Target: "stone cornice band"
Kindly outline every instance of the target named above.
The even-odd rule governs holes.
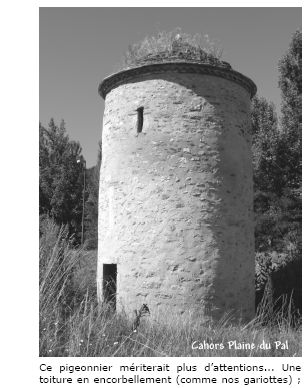
[[[120,85],[130,81],[141,75],[160,74],[169,72],[186,73],[192,73],[209,75],[221,77],[237,83],[246,89],[249,93],[251,98],[256,94],[257,88],[252,80],[238,72],[233,70],[202,63],[190,62],[185,61],[183,62],[165,62],[139,66],[124,70],[109,76],[100,83],[98,90],[102,98],[105,99],[106,95],[114,88]]]

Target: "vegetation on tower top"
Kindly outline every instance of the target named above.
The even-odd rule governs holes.
[[[200,34],[193,35],[182,33],[180,27],[170,32],[161,31],[155,36],[145,38],[140,42],[130,45],[127,51],[124,55],[122,67],[127,68],[149,64],[168,62],[188,61],[190,62],[203,63],[231,69],[231,67],[228,63],[221,60],[222,52],[217,43],[209,39],[208,35]]]

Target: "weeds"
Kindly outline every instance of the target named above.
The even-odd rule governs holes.
[[[266,292],[255,319],[247,324],[231,324],[231,316],[226,314],[219,322],[204,325],[198,322],[184,322],[172,320],[171,324],[164,324],[151,320],[150,315],[146,320],[138,319],[137,327],[134,326],[136,317],[131,322],[125,314],[117,314],[107,305],[97,306],[95,295],[95,256],[80,249],[73,248],[66,229],[57,227],[51,220],[45,220],[41,226],[42,232],[40,242],[40,347],[39,352],[40,356],[95,356],[150,357],[173,356],[301,356],[301,322],[293,312],[291,301],[279,301],[278,312],[270,298],[270,290]],[[238,344],[253,343],[259,347],[254,349],[230,346],[229,342]],[[142,308],[136,313],[137,318],[148,314],[147,310]],[[288,343],[288,349],[276,348],[277,343]],[[224,348],[217,347],[213,348],[211,344],[223,344]]]
[[[213,59],[220,60],[222,55],[222,51],[217,42],[210,39],[208,35],[202,34],[197,34],[193,35],[182,32],[179,27],[169,32],[163,31],[154,36],[144,38],[141,42],[130,45],[124,56],[122,66],[125,67],[129,67],[137,64],[139,60],[148,56],[152,58],[156,56],[161,56],[161,58],[176,55],[177,55],[179,50],[181,55],[186,59],[203,60],[208,58]]]
[[[139,311],[135,310],[135,314],[136,316],[133,322],[132,329],[132,331],[136,331],[140,324],[140,321],[141,317],[148,315],[150,315],[150,311],[147,305],[148,304],[143,304]]]

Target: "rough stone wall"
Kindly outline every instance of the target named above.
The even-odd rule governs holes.
[[[153,317],[162,312],[173,315],[208,316],[219,319],[226,311],[234,310],[246,320],[254,316],[254,242],[250,115],[250,96],[246,89],[235,82],[211,75],[173,73],[142,76],[113,89],[106,95],[102,140],[102,158],[99,209],[99,238],[97,284],[99,294],[102,288],[102,269],[104,263],[117,264],[117,309],[131,313],[143,303],[147,303]],[[144,106],[144,131],[137,136],[137,115],[136,108]]]

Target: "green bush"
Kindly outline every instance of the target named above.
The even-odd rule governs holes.
[[[283,254],[279,254],[276,252],[264,252],[256,253],[255,270],[256,308],[266,300],[272,307],[274,304],[274,312],[282,310],[288,314],[288,309],[291,309],[291,313],[294,319],[301,316],[302,310],[302,266],[301,253],[294,249],[292,249]]]

